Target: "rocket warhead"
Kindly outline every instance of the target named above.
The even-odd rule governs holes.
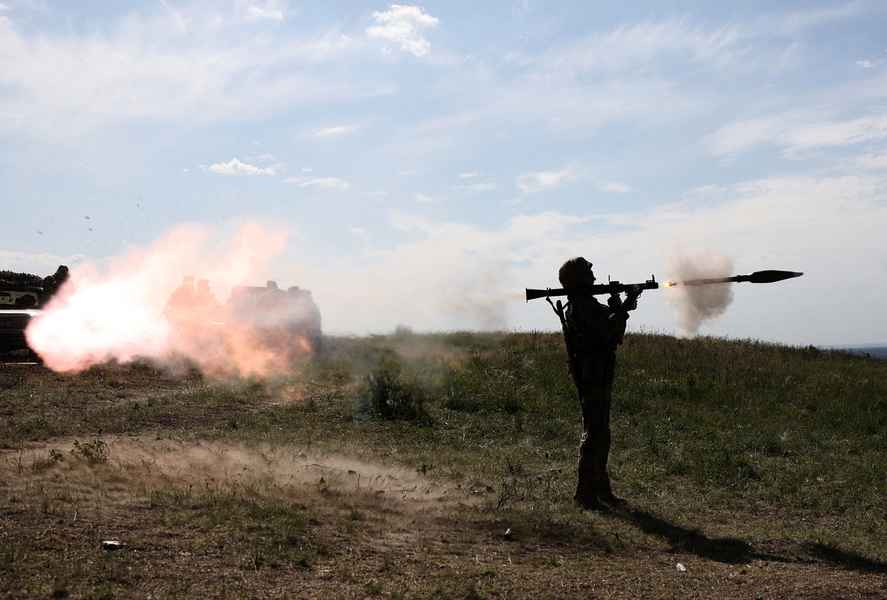
[[[742,276],[742,281],[746,281],[754,283],[771,283],[802,276],[804,272],[797,272],[781,270],[761,270],[746,276]]]

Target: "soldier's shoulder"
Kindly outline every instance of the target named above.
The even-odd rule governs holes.
[[[574,310],[581,313],[594,314],[600,312],[605,312],[608,310],[607,306],[601,303],[592,295],[578,295],[571,298],[569,306]]]
[[[581,294],[583,295],[578,295],[570,301],[574,302],[584,307],[595,308],[606,308],[606,306],[599,301],[594,295],[588,294]]]

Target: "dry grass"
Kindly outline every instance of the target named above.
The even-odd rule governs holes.
[[[195,376],[172,375],[143,366],[99,368],[78,376],[58,376],[34,367],[0,367],[0,581],[0,597],[407,597],[411,598],[584,597],[620,598],[661,597],[871,598],[887,596],[887,524],[884,513],[887,406],[887,363],[829,353],[709,339],[677,340],[656,336],[630,336],[622,352],[614,418],[613,478],[629,509],[589,514],[571,505],[578,412],[558,337],[546,334],[417,336],[406,333],[391,337],[329,340],[327,354],[290,377],[269,381],[205,381]],[[366,399],[379,368],[391,369],[391,360],[399,363],[390,386],[421,387],[424,417],[382,418]],[[126,544],[116,552],[101,548],[107,538]]]

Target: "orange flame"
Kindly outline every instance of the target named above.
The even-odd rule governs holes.
[[[73,271],[69,280],[43,312],[32,320],[26,332],[29,344],[52,370],[79,372],[96,364],[113,360],[126,363],[140,357],[173,364],[183,356],[208,374],[266,375],[287,369],[293,360],[305,354],[312,345],[300,333],[287,326],[286,315],[275,316],[276,322],[266,319],[259,328],[251,319],[243,319],[217,304],[212,311],[203,305],[181,306],[171,312],[167,302],[184,274],[183,270],[201,274],[227,288],[259,279],[269,261],[284,249],[287,233],[254,224],[244,224],[231,238],[222,240],[222,248],[209,244],[214,231],[200,226],[179,226],[146,249],[135,249],[114,260],[104,272],[95,265],[82,266]]]

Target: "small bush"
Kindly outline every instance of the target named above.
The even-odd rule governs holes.
[[[82,442],[75,440],[71,450],[71,454],[86,460],[89,464],[99,464],[108,462],[109,454],[109,449],[107,443],[97,438],[90,442]]]
[[[416,421],[429,424],[430,418],[425,408],[426,392],[416,381],[408,379],[403,375],[400,363],[395,359],[386,357],[374,371],[367,375],[362,395],[365,404],[373,415],[383,419]]]
[[[464,375],[453,369],[448,369],[445,373],[444,377],[442,394],[443,398],[443,406],[450,410],[472,413],[478,412],[481,408],[477,400],[471,393],[470,386],[466,381]]]

